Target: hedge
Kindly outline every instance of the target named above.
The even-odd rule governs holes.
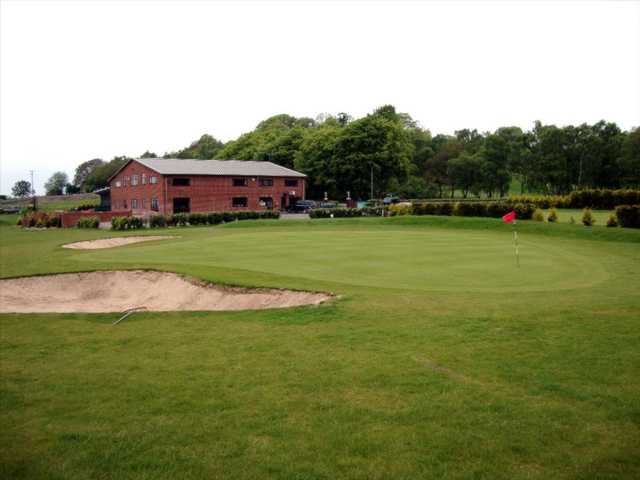
[[[76,227],[81,228],[99,228],[100,221],[99,217],[95,216],[85,216],[87,217],[82,217],[77,221],[76,226]]]
[[[636,204],[634,205],[620,205],[616,207],[616,215],[618,223],[623,227],[628,228],[640,228],[640,204]]]
[[[261,219],[278,219],[280,215],[279,211],[239,211],[237,212],[220,212],[198,213],[179,213],[168,215],[154,215],[149,218],[149,227],[154,228],[162,228],[168,226],[175,226],[216,225],[231,222],[238,220]]]
[[[540,208],[547,209],[552,207],[581,209],[585,208],[602,209],[610,210],[619,205],[631,205],[640,203],[640,190],[636,189],[587,189],[585,190],[576,190],[567,195],[560,195],[556,196],[550,195],[520,195],[510,196],[507,201],[513,203],[532,203]]]
[[[142,218],[129,216],[130,217],[120,216],[116,216],[111,218],[111,228],[114,230],[126,230],[139,229],[144,228],[144,222]]]
[[[335,218],[361,217],[366,216],[384,216],[387,210],[387,207],[366,207],[364,208],[330,208],[322,209],[324,208],[310,209],[309,214],[310,218],[329,218],[333,216]]]

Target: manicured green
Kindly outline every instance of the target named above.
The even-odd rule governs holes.
[[[97,269],[142,268],[176,271],[227,284],[333,291],[341,298],[319,307],[244,312],[137,313],[114,328],[115,314],[0,315],[0,478],[136,478],[333,479],[337,478],[612,479],[640,477],[640,279],[640,231],[518,221],[522,267],[515,267],[511,227],[495,219],[427,216],[302,221],[244,221],[216,227],[153,229],[142,234],[171,233],[181,238],[98,251],[70,251],[58,246],[71,241],[130,233],[84,230],[25,231],[5,225],[0,231],[2,277]]]

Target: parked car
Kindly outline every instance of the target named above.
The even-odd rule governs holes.
[[[328,201],[324,201],[319,204],[319,208],[337,208],[338,204],[335,202]]]
[[[393,194],[388,194],[383,200],[383,204],[386,206],[400,202],[400,198],[396,196]]]
[[[289,211],[293,213],[307,213],[311,209],[316,207],[316,202],[311,200],[298,200],[294,205],[289,208]]]

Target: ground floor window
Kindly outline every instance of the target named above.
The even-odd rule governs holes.
[[[232,200],[232,206],[235,207],[247,207],[248,203],[248,201],[247,197],[233,197]]]
[[[156,198],[152,198],[151,201],[151,210],[155,211],[159,211],[158,199]]]
[[[127,209],[127,201],[125,200],[122,201],[123,209]]]
[[[259,205],[264,208],[271,209],[273,208],[273,201],[272,197],[260,197],[259,201]]]
[[[173,198],[173,213],[190,213],[190,198],[182,197]]]

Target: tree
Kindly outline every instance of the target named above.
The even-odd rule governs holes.
[[[146,150],[140,157],[141,158],[158,158],[157,154],[149,151],[150,150]]]
[[[640,187],[640,127],[634,129],[626,135],[622,147],[622,152],[619,164],[621,175],[620,179],[623,186],[628,187]]]
[[[224,146],[223,142],[208,134],[203,134],[199,139],[191,143],[190,146],[177,152],[171,152],[164,155],[165,158],[194,159],[199,159],[203,160],[208,159],[213,159],[216,155]],[[151,158],[144,155],[156,155],[146,151],[142,158]]]
[[[32,192],[32,188],[31,183],[25,180],[18,180],[12,188],[12,196],[22,198],[29,196]]]
[[[85,183],[87,179],[91,174],[94,170],[105,164],[103,160],[99,158],[96,158],[89,160],[82,163],[76,168],[73,183],[77,187],[78,187],[83,191],[87,191]]]
[[[454,185],[458,188],[462,190],[465,199],[471,190],[479,192],[481,185],[481,175],[483,158],[480,153],[472,154],[464,152],[457,157],[450,159],[448,163],[447,170],[448,175]]]
[[[45,189],[46,195],[62,195],[65,187],[68,182],[68,178],[67,173],[60,171],[54,173],[44,185]]]
[[[66,195],[68,195],[80,193],[81,191],[80,187],[77,186],[70,183],[66,183],[64,191]]]
[[[118,156],[120,157],[115,157],[109,162],[105,163],[92,171],[85,181],[83,190],[86,192],[92,192],[98,189],[108,186],[107,180],[120,168],[128,161],[132,158],[124,156]]]

